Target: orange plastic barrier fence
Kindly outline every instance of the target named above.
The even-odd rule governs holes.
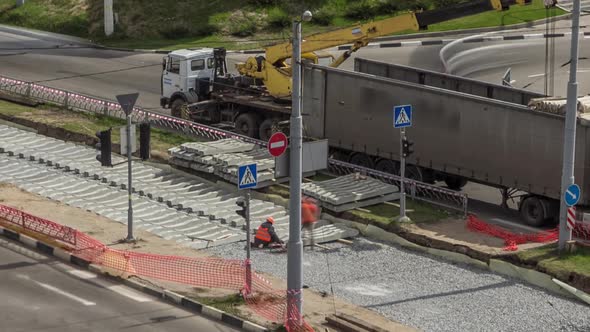
[[[266,319],[271,321],[284,323],[289,332],[314,332],[313,328],[304,320],[299,328],[290,328],[288,322],[294,317],[298,317],[297,312],[287,315],[286,290],[275,290],[269,281],[256,272],[252,271],[250,292],[246,291],[246,260],[231,260],[219,258],[205,257],[194,258],[188,257],[142,253],[111,249],[99,241],[87,235],[72,228],[41,218],[34,216],[11,207],[0,205],[0,220],[48,237],[68,245],[74,255],[101,266],[128,274],[174,282],[199,287],[219,288],[240,291],[248,306],[258,314]]]
[[[546,243],[558,240],[559,233],[557,228],[546,231],[540,231],[536,233],[524,234],[517,234],[509,231],[501,227],[487,223],[479,219],[474,215],[468,215],[467,228],[473,231],[483,233],[506,240],[505,241],[505,246],[502,250],[509,251],[514,251],[518,249],[518,244],[523,244],[529,242]]]

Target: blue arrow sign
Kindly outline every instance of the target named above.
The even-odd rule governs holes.
[[[576,184],[571,184],[566,190],[564,197],[566,205],[570,207],[573,206],[578,203],[579,199],[580,199],[581,193],[580,187]]]
[[[238,171],[238,189],[246,189],[256,187],[257,183],[257,164],[252,164],[239,166]]]
[[[412,124],[412,105],[400,105],[398,106],[394,106],[394,118],[393,120],[394,124],[394,128],[410,127]]]

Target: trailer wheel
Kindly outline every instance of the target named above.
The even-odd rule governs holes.
[[[186,103],[183,99],[179,98],[178,98],[174,100],[171,105],[171,114],[173,117],[182,118],[183,118],[182,109],[183,109],[183,105],[187,104]]]
[[[276,125],[278,123],[278,119],[267,118],[260,124],[259,131],[259,135],[260,139],[264,141],[268,141],[272,135],[273,133],[273,129]]]
[[[405,174],[406,178],[422,182],[423,180],[423,176],[422,169],[419,167],[412,165],[406,165]]]
[[[445,183],[449,188],[450,189],[454,190],[459,191],[466,185],[468,181],[466,178],[458,176],[446,176],[444,180]]]
[[[350,161],[350,163],[363,167],[368,168],[374,168],[374,163],[372,159],[367,155],[363,153],[355,153],[351,156]]]
[[[524,200],[521,202],[520,209],[521,216],[527,224],[531,226],[538,227],[544,225],[546,221],[547,217],[546,211],[546,207],[543,200],[536,196],[528,196],[522,199]]]
[[[396,162],[392,160],[386,159],[382,159],[376,164],[375,168],[378,172],[379,171],[391,174],[399,175],[400,170],[399,167],[399,163]]]
[[[255,115],[251,113],[243,113],[238,116],[235,121],[235,128],[237,133],[244,135],[249,137],[256,138],[258,131],[257,124],[257,120]]]

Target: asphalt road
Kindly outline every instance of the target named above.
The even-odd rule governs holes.
[[[0,238],[0,294],[2,294],[0,304],[0,332],[51,331],[60,332],[101,331],[179,331],[238,331],[238,330],[209,320],[122,285],[98,277],[94,274],[59,262],[54,259],[34,252],[4,238]]]

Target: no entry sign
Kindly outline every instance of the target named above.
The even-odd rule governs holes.
[[[287,136],[281,132],[278,132],[273,134],[270,138],[268,142],[268,150],[271,155],[275,157],[278,157],[284,153],[287,147],[288,141]]]

